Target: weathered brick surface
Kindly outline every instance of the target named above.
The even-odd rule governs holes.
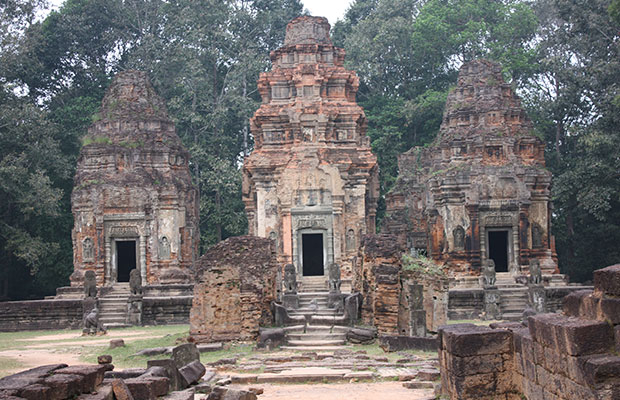
[[[277,266],[273,249],[273,243],[270,239],[251,236],[241,236],[227,239],[208,250],[197,263],[193,303],[190,316],[190,334],[193,340],[200,342],[246,339],[255,339],[259,331],[259,326],[272,324],[271,301],[275,300]]]
[[[449,93],[439,132],[431,146],[415,147],[398,157],[399,177],[392,190],[386,196],[386,211],[381,231],[397,235],[399,241],[419,250],[424,250],[434,259],[446,264],[453,273],[479,275],[481,262],[490,255],[482,242],[489,229],[509,227],[518,237],[509,259],[515,261],[509,268],[527,270],[531,259],[539,260],[544,273],[558,272],[549,226],[550,215],[549,211],[551,173],[545,169],[544,143],[532,134],[533,126],[513,89],[503,79],[500,65],[486,60],[474,60],[461,66],[456,87]]]
[[[594,291],[577,292],[568,297],[563,304],[566,315],[550,314],[537,315],[529,318],[527,328],[514,325],[494,324],[495,330],[464,324],[443,327],[440,331],[439,359],[444,393],[452,399],[471,399],[486,398],[492,390],[497,398],[509,398],[522,394],[529,400],[547,399],[568,400],[595,400],[620,398],[620,356],[616,354],[617,336],[620,332],[614,313],[615,297],[609,294],[615,292],[615,287],[608,287],[603,291],[598,285]],[[500,346],[496,339],[506,335],[512,344],[509,348]],[[485,346],[488,342],[496,345]],[[607,302],[608,306],[600,306]]]
[[[189,169],[189,153],[184,147],[167,112],[163,99],[158,96],[145,73],[138,71],[124,71],[117,75],[106,92],[98,118],[89,129],[79,156],[71,199],[74,218],[73,238],[74,272],[71,276],[71,286],[83,285],[85,271],[94,270],[98,286],[118,281],[119,277],[114,255],[109,254],[116,248],[116,241],[136,241],[136,268],[141,272],[143,285],[154,284],[187,283],[191,281],[192,264],[198,255],[199,230],[198,215],[198,192],[192,182]]]
[[[343,279],[351,279],[354,260],[363,235],[374,232],[376,208],[379,195],[377,159],[371,150],[364,111],[355,101],[360,80],[354,72],[344,67],[345,50],[333,46],[329,34],[330,26],[326,18],[303,16],[292,20],[287,26],[285,44],[270,54],[272,69],[261,74],[257,84],[263,102],[249,122],[254,139],[254,150],[243,162],[243,199],[248,220],[249,235],[274,238],[279,265],[294,263],[301,276],[304,264],[297,260],[302,248],[302,232],[320,228],[325,236],[324,243],[334,243],[324,248],[328,263],[334,262],[340,265]]]

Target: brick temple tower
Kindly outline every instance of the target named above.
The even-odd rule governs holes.
[[[297,18],[288,24],[284,46],[271,53],[272,70],[261,75],[257,85],[264,101],[251,120],[251,128],[255,141],[254,151],[245,160],[243,168],[243,197],[249,222],[249,234],[273,239],[276,243],[278,260],[281,264],[294,263],[299,276],[326,276],[328,263],[335,262],[342,266],[343,279],[351,276],[351,268],[362,234],[374,232],[376,207],[378,195],[378,170],[376,158],[371,151],[366,133],[366,120],[364,112],[355,99],[359,83],[357,75],[343,67],[345,51],[333,46],[329,35],[330,26],[325,18],[304,16]]]
[[[530,260],[537,259],[546,274],[558,272],[552,237],[550,233],[550,192],[551,174],[545,167],[543,142],[533,134],[533,126],[510,85],[504,82],[499,65],[485,60],[477,60],[465,64],[461,69],[456,87],[448,96],[439,134],[430,147],[413,148],[399,157],[399,179],[386,198],[387,210],[382,232],[398,234],[409,248],[424,252],[438,262],[448,264],[453,273],[477,273],[482,261],[488,258],[495,260],[496,272],[525,273]]]
[[[167,113],[164,101],[156,94],[145,73],[136,71],[125,71],[117,75],[105,95],[97,121],[90,127],[79,157],[72,195],[74,270],[71,280],[72,286],[81,286],[85,270],[95,270],[98,285],[112,285],[117,282],[127,282],[132,269],[137,268],[141,273],[143,284],[189,283],[191,279],[191,268],[197,256],[199,237],[198,192],[192,183],[188,166],[189,153],[183,146]]]

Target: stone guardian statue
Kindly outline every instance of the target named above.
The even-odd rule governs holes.
[[[484,260],[483,267],[482,275],[483,281],[483,286],[495,286],[496,280],[496,273],[494,260],[490,259]]]
[[[97,288],[95,272],[91,270],[87,270],[84,275],[84,298],[90,298],[88,297],[97,298]]]

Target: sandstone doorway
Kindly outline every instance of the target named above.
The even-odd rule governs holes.
[[[117,270],[117,282],[129,282],[130,271],[136,268],[137,264],[136,259],[136,240],[126,240],[120,241],[116,240]]]
[[[496,272],[508,272],[508,261],[509,249],[508,244],[509,230],[494,230],[488,232],[488,258],[494,260]]]
[[[324,262],[323,239],[323,233],[308,233],[306,234],[302,234],[302,258],[303,276],[324,276]]]

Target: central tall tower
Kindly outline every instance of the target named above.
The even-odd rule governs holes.
[[[378,196],[378,171],[376,157],[372,154],[366,134],[366,120],[364,112],[354,99],[360,82],[355,72],[343,68],[345,50],[333,46],[329,34],[330,26],[326,18],[303,16],[295,19],[288,24],[284,46],[271,53],[272,71],[261,74],[257,84],[263,102],[251,120],[251,128],[255,142],[254,152],[245,159],[243,170],[243,198],[249,223],[249,234],[272,238],[276,243],[278,262],[295,264],[299,276],[326,276],[328,265],[333,262],[340,263],[344,279],[351,276],[351,269],[362,234],[374,233],[376,207]]]

